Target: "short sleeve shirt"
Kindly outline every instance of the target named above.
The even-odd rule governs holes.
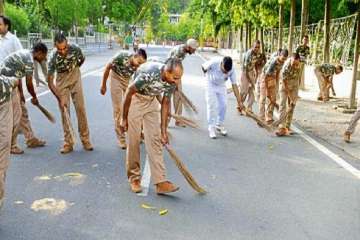
[[[222,70],[221,68],[221,64],[223,59],[222,57],[216,57],[206,62],[202,65],[203,69],[206,70],[206,77],[208,82],[214,85],[224,85],[229,78],[232,84],[237,84],[236,79],[236,74],[233,67],[229,72],[225,74]]]
[[[297,53],[300,55],[301,61],[301,62],[305,62],[306,58],[310,55],[310,50],[309,46],[307,46],[301,45],[297,47],[296,52]]]
[[[245,71],[249,72],[254,70],[255,68],[256,63],[258,59],[258,55],[251,49],[249,49],[245,54],[243,63],[242,68],[243,71]]]
[[[10,77],[15,77],[19,79],[24,77],[27,76],[31,76],[33,75],[34,67],[34,63],[32,54],[30,50],[22,49],[11,54],[5,58],[0,67],[0,74],[3,75]]]
[[[274,57],[276,58],[273,58],[269,61],[266,64],[263,69],[263,73],[268,76],[275,76],[281,69],[284,63],[280,63],[282,62],[278,61],[278,57]]]
[[[48,74],[52,76],[55,72],[59,73],[70,72],[77,67],[79,67],[80,63],[84,61],[85,58],[82,52],[82,51],[77,45],[73,44],[69,44],[68,49],[69,47],[68,52],[66,56],[61,56],[57,51],[55,47],[51,54],[48,63]]]
[[[175,46],[170,52],[169,51],[168,58],[177,58],[183,60],[185,59],[186,55],[186,53],[184,49],[186,45],[184,44],[183,44]]]
[[[3,75],[0,75],[0,104],[2,104],[9,101],[11,99],[11,95],[15,86],[17,79],[18,78],[12,77],[7,77]]]
[[[0,63],[8,56],[12,53],[13,53],[19,50],[23,49],[23,48],[20,41],[15,35],[10,32],[7,32],[2,38],[0,35],[0,50],[1,48],[0,55]]]
[[[149,96],[157,96],[163,94],[167,97],[170,97],[176,88],[176,84],[171,84],[167,82],[162,80],[161,75],[161,71],[165,65],[161,63],[155,62],[146,62],[140,66],[133,76],[133,82],[138,93]]]
[[[127,52],[123,51],[115,55],[111,60],[112,70],[119,75],[126,78],[130,78],[132,74],[136,71],[135,67],[134,67],[129,63],[129,59],[134,55],[132,55]]]
[[[300,68],[296,68],[291,65],[291,58],[290,58],[286,60],[283,67],[282,66],[281,75],[281,81],[282,83],[285,79],[287,82],[287,84],[290,90],[297,88],[299,84],[298,77],[300,72]]]
[[[325,77],[329,77],[334,75],[336,71],[336,67],[334,65],[327,63],[325,63],[318,66],[318,67],[320,70],[321,74]]]

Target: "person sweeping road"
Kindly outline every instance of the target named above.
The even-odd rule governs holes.
[[[216,137],[216,130],[220,132],[223,136],[227,136],[227,132],[224,126],[224,123],[227,105],[227,93],[226,86],[225,82],[230,79],[232,86],[233,91],[238,103],[238,108],[241,112],[242,104],[238,87],[236,79],[236,74],[233,68],[233,63],[232,58],[228,57],[220,58],[214,58],[202,64],[202,69],[206,76],[206,93],[207,113],[208,129],[210,138],[215,139]]]
[[[81,79],[80,66],[84,63],[85,58],[80,48],[73,44],[69,44],[64,34],[61,32],[56,34],[54,41],[55,47],[49,59],[48,81],[49,87],[52,92],[58,100],[62,118],[64,137],[64,144],[59,153],[66,154],[72,152],[75,143],[74,140],[71,123],[67,121],[69,113],[70,97],[74,104],[78,121],[78,128],[83,146],[86,151],[92,151],[93,147],[90,141],[90,136],[87,119]],[[55,72],[56,74],[56,85],[54,84]]]
[[[183,74],[183,67],[180,59],[174,58],[170,58],[164,64],[157,62],[148,62],[141,65],[133,75],[133,79],[125,94],[121,123],[121,130],[128,133],[128,145],[126,153],[126,165],[128,180],[132,191],[138,193],[142,191],[141,184],[140,157],[140,144],[141,126],[143,126],[145,141],[145,146],[149,159],[152,181],[155,185],[157,194],[165,194],[177,191],[179,188],[166,179],[166,173],[162,145],[169,144],[167,129],[170,105],[170,98],[173,93]],[[159,102],[157,98],[162,95],[161,102],[161,109],[159,113]]]
[[[113,116],[115,124],[115,131],[117,136],[119,148],[126,149],[126,142],[125,135],[121,132],[120,127],[120,123],[122,112],[122,105],[125,93],[129,83],[131,77],[138,67],[146,61],[147,57],[146,50],[140,49],[134,54],[129,54],[128,52],[122,51],[116,54],[106,66],[104,72],[100,91],[102,95],[106,94],[107,89],[106,84],[110,73],[110,80],[111,96],[113,108]]]

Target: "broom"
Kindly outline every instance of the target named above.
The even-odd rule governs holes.
[[[275,128],[279,126],[283,121],[285,121],[290,112],[294,109],[295,105],[294,104],[290,104],[290,106],[286,112],[282,117],[280,114],[279,119],[272,123],[271,127]]]
[[[39,109],[45,116],[50,122],[55,123],[56,121],[53,115],[39,103],[36,105]]]
[[[68,107],[64,107],[63,112],[64,112],[65,124],[69,127],[71,139],[74,145],[76,143],[76,139],[75,135],[71,122],[68,109],[66,108]]]
[[[198,128],[196,129],[200,128],[198,124],[193,120],[176,114],[171,114],[171,117],[175,119],[175,121],[193,128]]]
[[[191,187],[196,191],[201,194],[206,194],[206,191],[201,187],[200,187],[191,174],[187,169],[173,149],[169,146],[171,145],[166,144],[165,147],[171,157],[174,161],[176,165]]]
[[[178,90],[177,90],[175,94],[179,94],[178,95],[181,101],[185,107],[192,110],[193,112],[198,113],[198,111],[196,107],[191,101],[182,91]]]
[[[246,109],[242,110],[245,111],[246,114],[244,115],[256,121],[259,125],[265,129],[270,132],[274,131],[273,130],[268,124],[261,119],[255,114]]]

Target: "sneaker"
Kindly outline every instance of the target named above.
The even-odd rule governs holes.
[[[224,126],[220,125],[216,125],[216,130],[222,134],[220,135],[226,136],[227,134],[227,132]]]
[[[140,180],[135,180],[131,182],[130,185],[131,191],[135,193],[139,193],[142,192],[141,184]]]
[[[11,150],[11,154],[22,154],[25,152],[18,146],[16,145],[12,147]]]
[[[65,154],[69,153],[73,151],[73,146],[66,144],[65,143],[61,149],[60,148],[60,152],[61,154]]]
[[[45,146],[46,142],[35,137],[33,138],[32,138],[26,141],[26,144],[28,148],[34,148],[41,147]]]
[[[118,141],[118,146],[122,149],[126,149],[127,147],[126,141],[125,138],[120,138],[119,143]]]
[[[209,129],[209,137],[212,139],[216,139],[216,135],[215,128],[213,127],[209,127],[208,131]]]
[[[87,151],[93,151],[93,147],[91,143],[88,141],[84,142],[83,143],[83,148]]]
[[[157,194],[165,194],[174,192],[179,190],[179,187],[176,186],[172,183],[168,181],[164,181],[166,182],[163,182],[156,184],[156,190]]]
[[[343,138],[346,143],[350,143],[350,139],[351,135],[349,132],[345,132]]]

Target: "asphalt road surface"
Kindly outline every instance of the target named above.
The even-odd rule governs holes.
[[[0,240],[86,240],[129,239],[158,240],[167,239],[180,240],[189,239],[299,240],[309,239],[322,240],[358,240],[360,235],[360,179],[333,161],[333,159],[297,134],[292,137],[276,138],[260,128],[251,120],[236,113],[234,97],[229,96],[226,123],[229,135],[212,140],[208,136],[206,122],[206,105],[204,93],[204,81],[200,66],[203,61],[199,56],[189,56],[184,60],[185,71],[183,87],[185,92],[199,108],[198,120],[201,126],[200,130],[170,126],[173,138],[171,143],[198,182],[209,192],[201,197],[190,188],[168,155],[164,152],[168,178],[181,187],[180,191],[168,196],[157,196],[151,183],[148,192],[140,196],[130,192],[125,170],[125,151],[118,148],[114,132],[110,94],[100,96],[99,89],[103,67],[114,52],[105,50],[100,54],[89,56],[83,68],[83,85],[91,137],[95,149],[92,153],[84,151],[79,140],[72,154],[62,155],[58,152],[62,144],[62,133],[59,111],[54,97],[51,93],[42,95],[39,99],[55,116],[58,122],[54,125],[48,122],[36,108],[27,103],[35,134],[48,142],[44,148],[26,149],[24,155],[12,157],[7,179],[6,202],[0,216]],[[147,49],[150,56],[165,57],[169,48],[151,47]],[[359,169],[359,164],[348,156],[338,153],[350,164]],[[157,209],[145,209],[141,204],[146,204]],[[165,215],[159,215],[159,210],[169,210]],[[22,135],[18,141],[25,148]],[[142,159],[145,160],[145,151],[142,145]],[[75,114],[71,115],[76,130]]]

